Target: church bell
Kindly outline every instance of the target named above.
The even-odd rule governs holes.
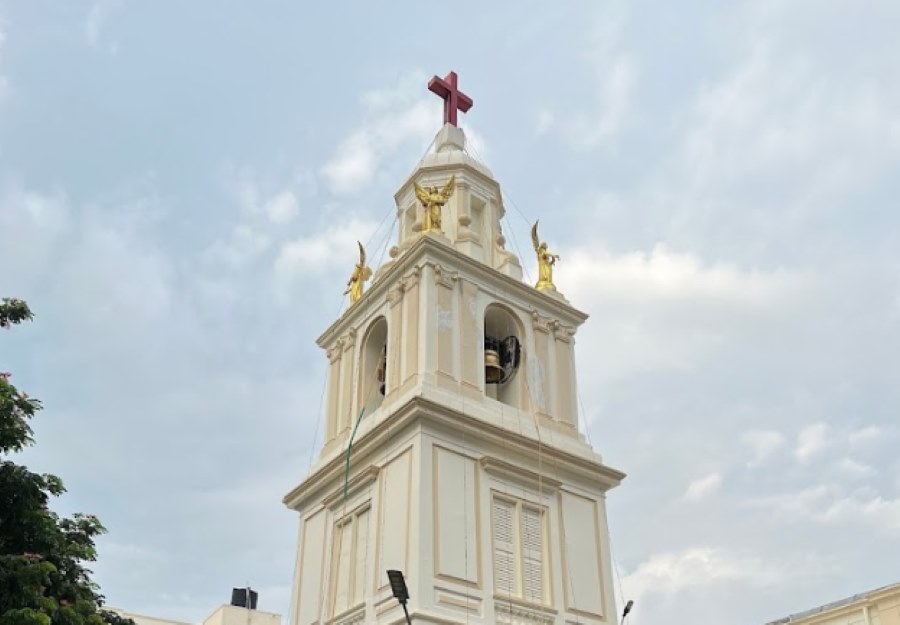
[[[500,340],[492,337],[485,337],[484,356],[485,380],[487,384],[498,384],[503,376],[503,370],[500,359]]]
[[[484,355],[485,383],[490,384],[502,384],[509,380],[520,364],[520,345],[518,340],[514,335],[502,339],[486,336],[484,343]]]
[[[386,346],[383,347],[376,369],[375,373],[378,384],[380,394],[384,397],[386,388]]]

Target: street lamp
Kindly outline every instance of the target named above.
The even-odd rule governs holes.
[[[403,608],[407,623],[407,625],[411,625],[410,617],[406,605],[409,598],[409,594],[402,571],[398,570],[388,570],[387,573],[392,591],[394,596],[399,602]]]
[[[634,601],[629,599],[624,608],[622,616],[620,623],[624,624],[624,620],[627,615],[629,614],[632,609],[634,602]]]

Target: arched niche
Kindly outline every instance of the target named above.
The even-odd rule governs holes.
[[[483,378],[485,395],[491,398],[516,408],[522,408],[522,399],[524,395],[524,378],[521,371],[524,361],[524,329],[519,319],[510,309],[498,304],[491,304],[484,311],[484,346],[483,355],[484,361]]]
[[[386,390],[387,339],[388,327],[386,319],[379,316],[367,329],[361,346],[359,380],[359,406],[365,409],[366,416],[376,410],[382,403]]]

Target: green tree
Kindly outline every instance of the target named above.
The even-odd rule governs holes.
[[[103,609],[104,599],[84,564],[96,560],[95,538],[106,530],[94,515],[75,514],[70,518],[62,518],[48,508],[49,500],[65,491],[62,481],[54,475],[34,473],[9,459],[11,455],[34,443],[30,421],[42,405],[11,384],[9,372],[0,372],[0,625],[134,625],[132,621]],[[5,297],[0,303],[0,328],[7,328],[33,318],[26,302]]]

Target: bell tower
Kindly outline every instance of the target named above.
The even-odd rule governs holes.
[[[619,484],[625,474],[605,465],[578,430],[574,338],[587,316],[570,305],[551,283],[555,257],[531,230],[542,274],[537,287],[523,282],[520,260],[506,248],[501,225],[504,209],[500,187],[489,169],[466,152],[464,132],[456,126],[457,110],[468,111],[473,101],[458,90],[456,73],[430,81],[428,88],[445,100],[444,125],[437,134],[434,151],[423,158],[394,196],[400,225],[398,241],[364,293],[361,285],[369,274],[363,249],[349,286],[351,305],[316,341],[327,355],[328,381],[324,443],[317,463],[301,483],[284,497],[284,503],[298,514],[300,526],[290,625],[401,623],[405,615],[392,594],[386,570],[402,570],[409,588],[409,616],[416,623],[614,624],[616,617],[606,525],[605,492]]]

